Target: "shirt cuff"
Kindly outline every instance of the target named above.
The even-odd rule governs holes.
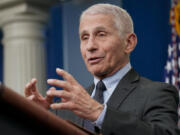
[[[104,104],[104,108],[97,120],[94,122],[95,126],[96,126],[101,129],[103,121],[104,121],[104,119],[107,109],[107,104]]]

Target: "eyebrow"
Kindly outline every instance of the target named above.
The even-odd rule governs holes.
[[[106,30],[106,28],[102,26],[98,26],[100,27],[96,27],[95,30]]]

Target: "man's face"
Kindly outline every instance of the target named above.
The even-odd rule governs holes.
[[[129,59],[128,54],[124,51],[126,46],[125,44],[125,40],[121,37],[120,36],[119,32],[116,27],[113,20],[113,16],[111,15],[100,14],[96,14],[94,15],[85,15],[81,20],[79,29],[81,45],[80,47],[82,56],[89,72],[100,79],[110,76],[116,72],[126,64],[128,63]]]

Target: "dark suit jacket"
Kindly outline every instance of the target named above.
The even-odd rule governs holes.
[[[165,83],[155,82],[139,76],[137,72],[132,68],[123,78],[119,83],[109,100],[107,104],[107,110],[102,127],[102,131],[103,135],[180,135],[180,133],[177,127],[178,115],[177,113],[178,101],[179,98],[177,89],[171,85]],[[72,113],[68,111],[59,111],[59,115],[76,123],[82,126],[82,119],[76,116]],[[93,84],[88,90],[89,93],[91,93],[94,87]]]

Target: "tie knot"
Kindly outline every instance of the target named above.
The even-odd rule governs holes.
[[[101,80],[97,83],[96,88],[97,89],[101,91],[102,91],[106,90],[106,87],[102,80]]]

